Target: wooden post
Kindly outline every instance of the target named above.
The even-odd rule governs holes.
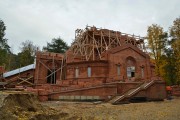
[[[62,57],[61,67],[60,76],[60,80],[62,80],[62,74],[63,62],[64,59]]]

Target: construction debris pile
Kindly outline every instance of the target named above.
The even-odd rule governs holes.
[[[32,94],[32,93],[16,91],[6,91],[2,92],[1,90],[0,95],[0,120],[38,120],[58,120],[67,116],[69,115],[67,113],[63,113],[60,111],[58,111],[49,107],[42,106],[39,102],[36,95]]]

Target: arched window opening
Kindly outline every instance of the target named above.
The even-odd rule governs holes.
[[[127,67],[127,77],[130,78],[135,77],[136,66],[136,62],[134,58],[130,56],[131,57],[127,57],[126,61]]]

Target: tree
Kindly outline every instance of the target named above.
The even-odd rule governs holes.
[[[176,83],[179,84],[180,84],[180,51],[179,53],[180,49],[180,17],[178,18],[176,18],[173,22],[173,24],[170,28],[170,35],[171,39],[170,43],[174,54],[175,59],[174,63],[175,61],[176,75]]]
[[[7,67],[8,63],[8,59],[9,55],[5,49],[1,49],[0,47],[0,66],[4,66]]]
[[[168,85],[172,85],[176,84],[176,78],[177,80],[176,71],[176,66],[175,59],[176,59],[174,55],[173,49],[171,48],[166,48],[165,50],[165,54],[164,59],[166,62],[165,66],[163,68],[165,72],[164,78]]]
[[[7,45],[7,40],[5,37],[4,39],[6,27],[3,21],[1,19],[0,21],[0,49],[3,49],[7,51],[8,52],[10,52],[10,48],[8,44]]]
[[[6,27],[3,21],[1,19],[0,21],[0,65],[4,65],[6,68],[10,68],[8,67],[9,63],[8,59],[10,54],[11,54],[9,45],[7,44],[7,40],[5,37],[4,39]]]
[[[69,48],[66,42],[62,41],[64,40],[59,37],[57,38],[53,38],[51,42],[52,43],[48,43],[47,41],[47,46],[42,48],[44,49],[43,50],[50,52],[61,53],[65,53],[65,51]]]
[[[35,56],[35,54],[38,49],[39,48],[35,45],[33,45],[33,42],[29,40],[25,40],[27,41],[21,43],[22,46],[20,47],[21,51],[29,51],[29,52],[31,56]]]
[[[162,76],[163,72],[162,71],[162,66],[163,66],[162,62],[164,63],[164,61],[162,61],[164,59],[161,59],[162,55],[163,55],[165,46],[166,46],[167,36],[168,36],[167,33],[164,32],[162,27],[156,24],[152,24],[152,25],[148,27],[147,33],[148,47],[149,47],[151,54],[150,52],[151,57],[155,60],[155,67],[156,73],[158,76]]]
[[[19,66],[21,67],[26,66],[33,63],[34,61],[34,57],[30,55],[32,54],[27,50],[26,50],[24,51],[23,51],[19,53],[18,52]]]
[[[35,53],[38,48],[37,46],[33,45],[33,42],[28,40],[26,41],[21,43],[22,47],[20,47],[21,51],[22,52],[18,53],[18,57],[19,61],[18,59],[19,63],[19,66],[22,66],[20,67],[25,66],[31,64],[34,62],[35,54]]]
[[[19,60],[18,55],[12,53],[10,54],[8,60],[9,58],[9,64],[7,69],[9,70],[13,70],[19,68],[20,67],[20,63]]]

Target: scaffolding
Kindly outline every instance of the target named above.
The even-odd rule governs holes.
[[[139,48],[141,51],[146,52],[146,50],[144,42],[144,38],[142,37],[128,34],[119,32],[120,31],[116,31],[105,29],[96,28],[96,27],[87,26],[85,29],[77,29],[75,32],[75,39],[72,44],[70,50],[72,51],[73,55],[73,59],[76,58],[80,58],[80,60],[88,61],[91,60],[101,60],[102,58],[102,54],[106,51],[116,47],[121,46],[126,44],[130,44],[134,46]]]
[[[37,52],[36,55],[36,77],[35,84],[40,82],[37,82],[42,79],[43,79],[48,80],[46,79],[50,79],[49,83],[52,84],[56,84],[57,79],[55,78],[57,78],[56,73],[59,72],[59,80],[65,79],[65,76],[63,72],[66,72],[64,71],[63,70],[65,66],[65,59],[64,55],[57,53],[41,52]],[[44,75],[43,78],[40,77],[39,75],[41,71],[40,66],[44,66],[47,70],[48,72],[49,70],[50,74]],[[52,65],[48,66],[48,64],[43,62],[43,60],[48,60],[48,62]]]

